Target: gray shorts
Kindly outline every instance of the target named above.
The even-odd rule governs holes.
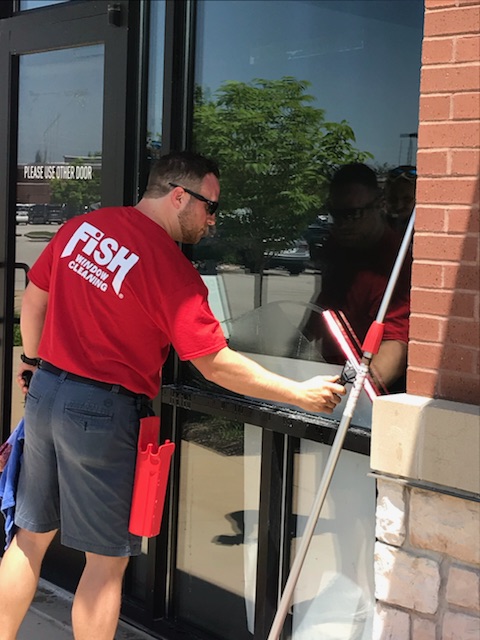
[[[130,534],[128,530],[139,426],[139,407],[135,398],[107,391],[92,385],[72,381],[40,369],[32,377],[25,408],[25,445],[16,498],[15,525],[33,532],[46,532],[60,528],[62,544],[81,551],[110,556],[127,556],[140,554],[141,538]]]

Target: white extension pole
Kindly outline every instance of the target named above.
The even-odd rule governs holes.
[[[325,468],[299,547],[298,551],[293,563],[267,640],[279,640],[284,623],[303,564],[328,491],[336,465],[366,377],[369,371],[369,365],[373,354],[364,352],[363,357],[346,404]],[[413,235],[413,229],[415,217],[415,208],[412,214],[390,276],[376,319],[376,324],[382,324],[387,310]]]

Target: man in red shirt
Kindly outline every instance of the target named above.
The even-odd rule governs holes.
[[[18,531],[4,555],[0,569],[0,633],[2,640],[13,640],[35,593],[43,557],[57,530],[61,530],[62,544],[85,552],[86,564],[74,598],[72,617],[75,640],[110,640],[114,637],[120,610],[122,579],[130,556],[140,553],[141,539],[128,531],[140,412],[145,398],[153,398],[159,391],[162,367],[172,344],[181,359],[191,361],[205,378],[239,394],[295,405],[308,411],[331,413],[346,391],[334,375],[298,382],[276,375],[228,347],[220,326],[208,306],[206,288],[200,276],[175,243],[197,243],[214,223],[220,193],[217,164],[199,155],[183,152],[162,157],[153,167],[144,196],[135,207],[104,208],[73,219],[61,228],[29,272],[30,282],[24,294],[21,321],[24,352],[17,379],[26,394],[23,374],[33,372],[25,409],[25,446],[17,493],[15,520]]]
[[[324,248],[321,291],[312,302],[322,308],[342,311],[358,338],[362,343],[370,326],[377,316],[402,239],[401,234],[390,227],[385,218],[383,208],[383,195],[378,186],[376,176],[372,169],[361,163],[351,163],[340,168],[333,177],[330,185],[328,206],[332,221],[330,237]],[[406,368],[409,321],[411,254],[409,254],[402,267],[384,322],[384,336],[378,352],[373,358],[370,371],[379,385],[393,391],[402,391]],[[322,323],[320,313],[309,314],[303,330],[307,339],[317,341],[321,346],[322,355],[327,362],[344,362],[345,358]]]
[[[403,233],[406,229],[415,206],[416,194],[416,184],[417,174],[416,167],[411,165],[401,165],[393,169],[388,172],[385,184],[385,198],[387,219],[391,226]]]

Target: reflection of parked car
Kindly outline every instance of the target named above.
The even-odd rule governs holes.
[[[31,206],[29,213],[29,220],[30,224],[49,224],[54,223],[62,225],[66,218],[66,206],[63,204],[36,204]]]
[[[29,210],[31,207],[31,205],[25,204],[27,205],[17,204],[16,209],[16,224],[29,224]]]
[[[308,265],[310,258],[309,247],[307,241],[303,239],[299,239],[294,242],[292,247],[276,253],[267,260],[265,268],[283,268],[288,271],[291,275],[298,275],[304,271]]]
[[[311,262],[313,267],[316,268],[321,269],[324,259],[323,253],[325,244],[329,236],[331,223],[328,215],[324,214],[320,214],[313,223],[310,224],[304,234],[305,239],[308,243]]]
[[[29,224],[46,224],[46,204],[34,204],[31,208],[29,212]]]
[[[84,207],[79,205],[80,206],[76,206],[67,204],[66,206],[65,204],[64,215],[64,221],[67,221],[77,216],[82,215],[86,212]]]
[[[46,205],[46,223],[48,224],[52,223],[63,224],[66,218],[65,209],[65,205],[54,204]]]

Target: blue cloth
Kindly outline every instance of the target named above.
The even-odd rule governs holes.
[[[16,529],[14,523],[16,490],[18,481],[23,454],[24,440],[24,419],[22,418],[15,429],[11,434],[7,441],[12,447],[8,460],[3,471],[0,476],[0,509],[5,519],[5,550],[7,549],[15,533]]]

